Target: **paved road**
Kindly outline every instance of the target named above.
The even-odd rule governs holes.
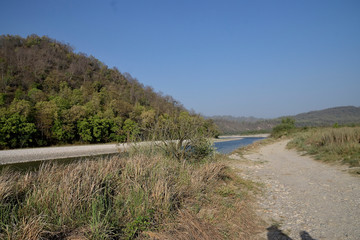
[[[101,155],[108,154],[113,154],[123,150],[129,147],[129,144],[95,144],[91,145],[83,145],[75,146],[55,147],[33,148],[26,149],[4,150],[0,151],[0,165],[13,163],[17,163],[37,161],[59,159],[80,157]]]

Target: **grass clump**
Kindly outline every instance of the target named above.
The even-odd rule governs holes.
[[[352,167],[360,167],[360,127],[338,127],[336,128],[319,128],[309,129],[308,131],[302,132],[297,133],[289,144],[289,147],[297,148],[299,150],[307,152],[309,154],[314,155],[318,159],[331,162],[340,161]]]
[[[116,157],[90,161],[81,161],[65,165],[46,163],[36,171],[21,173],[3,169],[0,175],[0,239],[142,239],[146,238],[159,239],[222,239],[226,237],[232,239],[246,239],[256,227],[249,204],[246,185],[237,183],[243,181],[224,165],[213,159],[195,163],[190,161],[185,164],[158,154],[146,154],[136,153],[124,158]]]

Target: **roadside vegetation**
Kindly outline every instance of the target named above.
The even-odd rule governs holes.
[[[347,164],[351,167],[360,167],[360,127],[339,127],[335,125],[331,128],[313,128],[301,131],[294,134],[293,139],[288,146],[298,149],[300,151],[304,151],[309,154],[315,156],[316,159],[322,160],[328,162],[340,162]]]
[[[348,165],[351,167],[360,167],[360,126],[354,124],[351,126],[340,126],[336,123],[331,127],[316,127],[308,128],[310,127],[295,128],[295,120],[288,118],[284,118],[281,123],[274,128],[271,135],[274,139],[285,138],[292,139],[288,144],[288,148],[295,148],[299,151],[301,151],[313,156],[317,159],[327,162],[340,162]]]
[[[271,137],[276,138],[285,137],[283,136],[288,136],[293,133],[297,131],[297,129],[295,125],[295,120],[291,118],[283,118],[280,124],[276,125],[273,129],[271,133]]]
[[[14,172],[9,169],[3,169],[0,175],[0,239],[148,239],[248,239],[256,230],[255,217],[251,209],[250,190],[253,186],[251,182],[241,179],[220,161],[219,157],[209,156],[199,161],[181,161],[163,154],[163,151],[153,146],[153,148],[136,149],[126,157],[115,157],[98,160],[87,160],[65,165],[48,163],[43,165],[36,171],[22,172]]]

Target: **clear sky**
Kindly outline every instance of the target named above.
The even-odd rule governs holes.
[[[69,43],[76,51],[92,55],[111,68],[116,67],[122,72],[127,72],[144,84],[151,86],[156,90],[172,96],[187,108],[206,115],[232,115],[237,116],[276,117],[332,107],[349,105],[360,106],[360,0],[354,0],[173,0],[98,0],[1,0],[0,5],[0,34],[19,35],[25,37],[30,34],[45,35],[65,43]]]

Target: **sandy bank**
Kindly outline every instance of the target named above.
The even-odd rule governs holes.
[[[255,134],[253,135],[233,135],[219,136],[219,138],[212,141],[217,142],[228,141],[237,140],[249,137],[261,137],[266,138],[270,136],[270,134]]]

